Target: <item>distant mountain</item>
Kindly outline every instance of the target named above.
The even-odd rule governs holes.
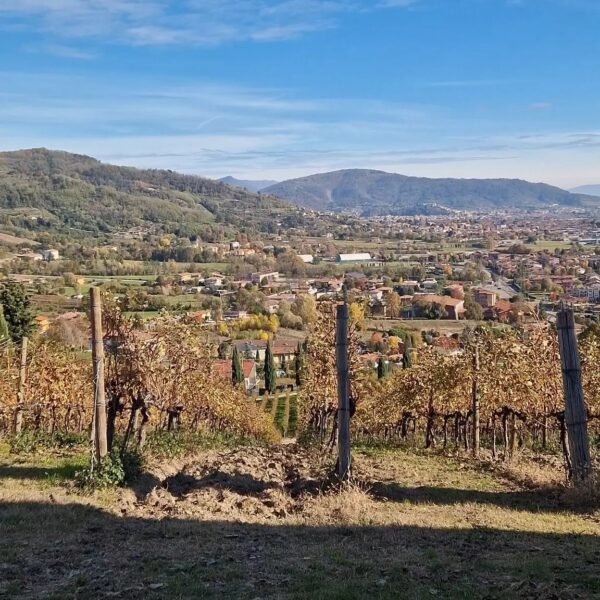
[[[564,190],[541,183],[532,183],[521,180],[495,179],[432,179],[407,176],[379,171],[355,169],[318,174],[286,181],[267,187],[263,191],[307,208],[324,211],[357,213],[363,216],[427,214],[441,214],[455,210],[534,209],[557,205],[569,207],[600,206],[599,198],[578,194],[572,194]]]
[[[600,184],[596,185],[586,185],[580,186],[571,190],[570,189],[571,193],[591,195],[592,196],[600,196]]]
[[[294,222],[302,216],[298,208],[266,195],[262,196],[206,178],[181,174],[168,170],[147,170],[105,164],[91,157],[43,149],[0,152],[0,222],[16,231],[46,231],[77,236],[114,233],[137,227],[188,236],[199,235],[218,237],[220,231],[253,228],[260,230],[272,229],[276,222]]]
[[[258,192],[270,186],[277,184],[279,182],[272,180],[241,180],[231,176],[220,178],[219,181],[227,185],[240,188],[245,189],[252,192]]]

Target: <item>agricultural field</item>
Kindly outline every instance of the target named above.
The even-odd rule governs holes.
[[[446,320],[410,319],[365,319],[365,331],[385,331],[396,328],[400,328],[409,331],[429,331],[434,329],[442,335],[460,334],[466,329],[472,329],[481,323],[477,321],[463,320],[458,321]]]
[[[124,488],[84,495],[73,486],[75,472],[85,464],[85,450],[66,450],[33,456],[9,454],[5,446],[0,453],[0,598],[199,598],[377,598],[596,598],[600,593],[600,513],[575,502],[565,489],[560,468],[552,458],[532,461],[524,455],[511,465],[467,464],[458,456],[398,450],[354,449],[355,483],[337,488],[327,477],[333,458],[317,457],[294,445],[265,447],[213,448],[176,460],[151,462],[145,475]]]
[[[534,243],[528,244],[524,244],[527,248],[533,251],[538,251],[545,250],[552,251],[556,249],[565,250],[573,247],[573,243],[569,241],[559,240],[539,240]]]
[[[39,242],[25,238],[19,237],[9,234],[0,231],[0,244],[4,245],[15,246],[21,245],[38,246]]]
[[[289,393],[291,394],[271,395],[266,395],[258,401],[262,410],[271,415],[276,427],[284,438],[294,439],[297,433],[298,413],[298,397],[297,393]]]
[[[190,266],[199,271],[199,272],[226,271],[231,264],[224,262],[191,263],[187,262],[182,263],[174,262],[169,263],[173,265],[177,271],[188,271]],[[156,265],[158,263],[148,263],[143,261],[129,260],[125,260],[124,264],[129,267],[140,268],[140,269],[148,266],[148,264],[152,264]],[[157,275],[151,275],[150,278],[155,278]]]

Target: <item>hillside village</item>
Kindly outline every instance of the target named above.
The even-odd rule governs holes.
[[[87,247],[67,241],[50,248],[47,243],[4,243],[3,272],[29,287],[37,310],[36,323],[42,331],[53,330],[85,347],[87,342],[84,310],[90,285],[100,284],[120,297],[123,310],[139,316],[141,329],[152,327],[152,316],[166,309],[201,322],[214,337],[216,366],[225,378],[231,378],[231,349],[236,345],[244,360],[244,377],[248,393],[264,394],[264,353],[269,342],[277,365],[280,390],[294,389],[294,356],[315,319],[318,303],[347,298],[361,337],[361,361],[375,372],[382,360],[392,368],[402,368],[406,343],[434,345],[444,352],[452,352],[463,329],[483,321],[509,325],[554,319],[561,302],[572,304],[581,323],[600,320],[600,224],[592,219],[568,212],[552,218],[549,213],[531,215],[456,215],[449,217],[378,217],[364,221],[360,234],[349,225],[340,225],[335,232],[313,237],[293,229],[272,234],[237,234],[234,239],[212,242],[154,234],[143,228],[115,236],[109,244]],[[139,260],[141,249],[148,259]]]

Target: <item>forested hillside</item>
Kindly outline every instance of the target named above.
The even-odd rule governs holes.
[[[324,211],[356,213],[365,216],[386,215],[441,214],[450,210],[471,210],[538,209],[556,205],[571,207],[600,206],[598,199],[580,194],[573,194],[559,188],[544,184],[512,179],[435,179],[413,177],[373,170],[352,169],[314,175],[282,182],[264,189],[263,191],[305,207]]]
[[[84,235],[122,231],[136,227],[151,227],[163,232],[189,236],[208,233],[226,228],[268,230],[274,227],[279,219],[295,222],[301,211],[271,197],[261,196],[208,179],[164,170],[142,170],[104,164],[90,157],[40,149],[0,153],[0,225],[25,230],[44,231],[48,230],[73,235]]]

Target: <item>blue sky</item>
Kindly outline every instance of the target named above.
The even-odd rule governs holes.
[[[600,0],[0,0],[0,149],[11,149],[42,146],[88,154],[107,162],[172,169],[214,177],[230,174],[241,177],[282,179],[341,168],[372,168],[431,177],[517,177],[570,187],[600,180]]]

